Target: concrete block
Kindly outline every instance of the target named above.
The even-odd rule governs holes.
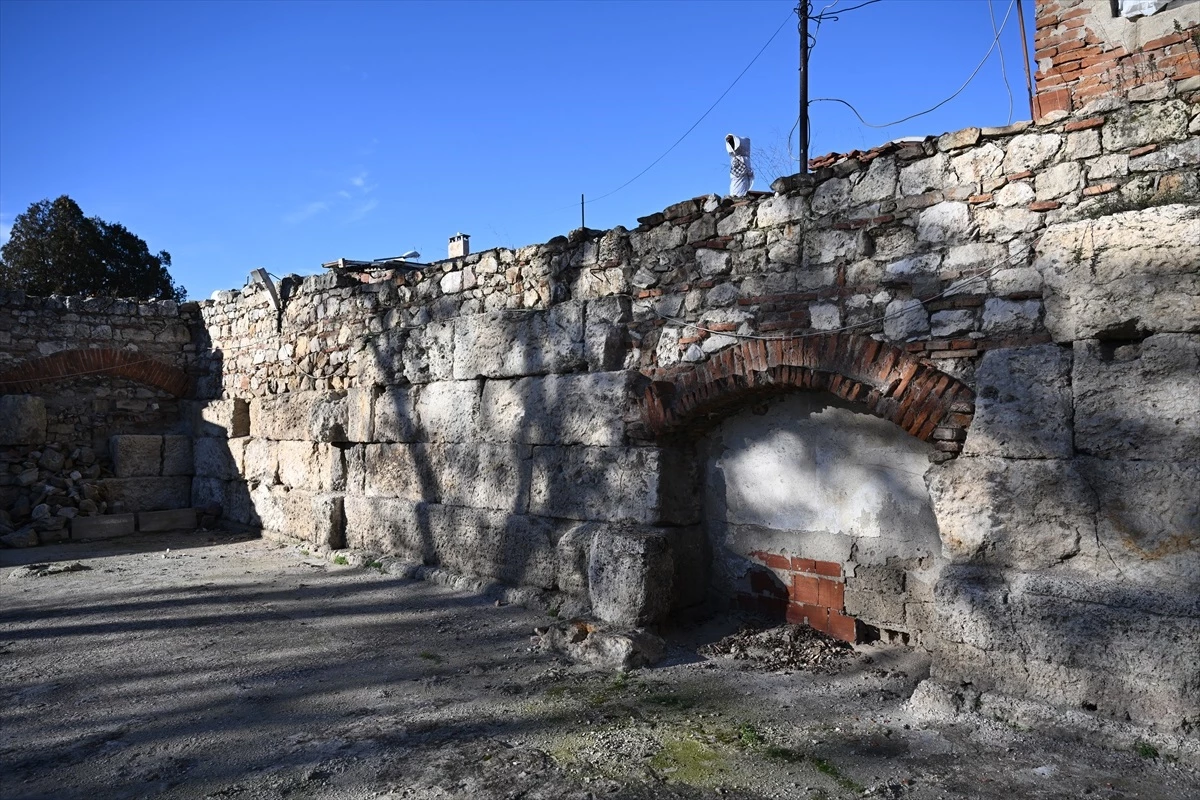
[[[110,453],[112,458],[114,475],[119,478],[146,477],[160,476],[162,471],[162,437],[155,435],[131,435],[125,434],[110,437]]]
[[[70,521],[71,540],[83,540],[112,538],[135,533],[135,513],[123,513],[122,514],[76,517]]]
[[[140,532],[193,531],[197,526],[197,513],[195,508],[186,508],[158,511],[143,511],[137,513],[137,527]],[[95,517],[92,519],[101,519],[104,517]]]
[[[0,446],[19,445],[37,445],[45,442],[47,421],[44,401],[39,397],[31,395],[21,395],[9,394],[0,396]]]

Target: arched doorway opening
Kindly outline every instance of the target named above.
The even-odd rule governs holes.
[[[923,475],[931,462],[956,456],[971,420],[975,398],[967,385],[896,347],[861,336],[825,335],[794,339],[746,340],[705,360],[656,377],[644,395],[645,423],[663,442],[689,454],[695,465],[697,534],[705,537],[710,553],[709,600],[812,626],[844,640],[857,641],[883,636],[903,640],[921,629],[932,599],[932,586],[940,561],[940,541]]]

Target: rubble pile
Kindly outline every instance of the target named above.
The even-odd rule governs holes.
[[[20,547],[65,540],[69,537],[68,521],[77,516],[92,516],[110,511],[102,481],[107,475],[94,450],[89,447],[78,447],[69,450],[57,442],[42,445],[14,447],[0,450],[0,544]]]

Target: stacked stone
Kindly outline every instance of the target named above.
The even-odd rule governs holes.
[[[8,546],[29,546],[68,539],[68,522],[75,517],[103,514],[109,509],[105,498],[102,469],[95,452],[89,446],[69,449],[58,443],[49,442],[42,445],[8,448],[0,452],[0,532],[0,542]]]

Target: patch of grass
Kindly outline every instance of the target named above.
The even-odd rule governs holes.
[[[420,658],[431,661],[439,664],[443,659],[439,655],[430,651],[422,651],[418,654]]]
[[[664,692],[651,694],[645,697],[644,701],[648,703],[674,709],[681,710],[692,708],[696,703],[695,698],[685,695]]]
[[[805,761],[805,755],[794,749],[773,745],[763,748],[763,755],[770,759],[787,763],[799,763]]]
[[[1148,742],[1139,740],[1135,745],[1134,749],[1138,756],[1145,759],[1155,759],[1159,758],[1159,752],[1156,747]]]
[[[703,786],[712,784],[719,773],[724,770],[724,760],[720,754],[704,743],[688,738],[666,740],[663,746],[650,760],[650,766],[671,780],[691,785]]]
[[[333,560],[334,565],[346,565],[349,563],[347,558],[342,555],[337,555]]]
[[[380,569],[384,568],[382,562],[377,560],[373,560],[366,565],[371,568]]]
[[[840,770],[830,761],[815,756],[811,758],[811,762],[818,771],[834,780],[840,787],[849,791],[860,793],[864,791],[864,787],[842,774]]]

